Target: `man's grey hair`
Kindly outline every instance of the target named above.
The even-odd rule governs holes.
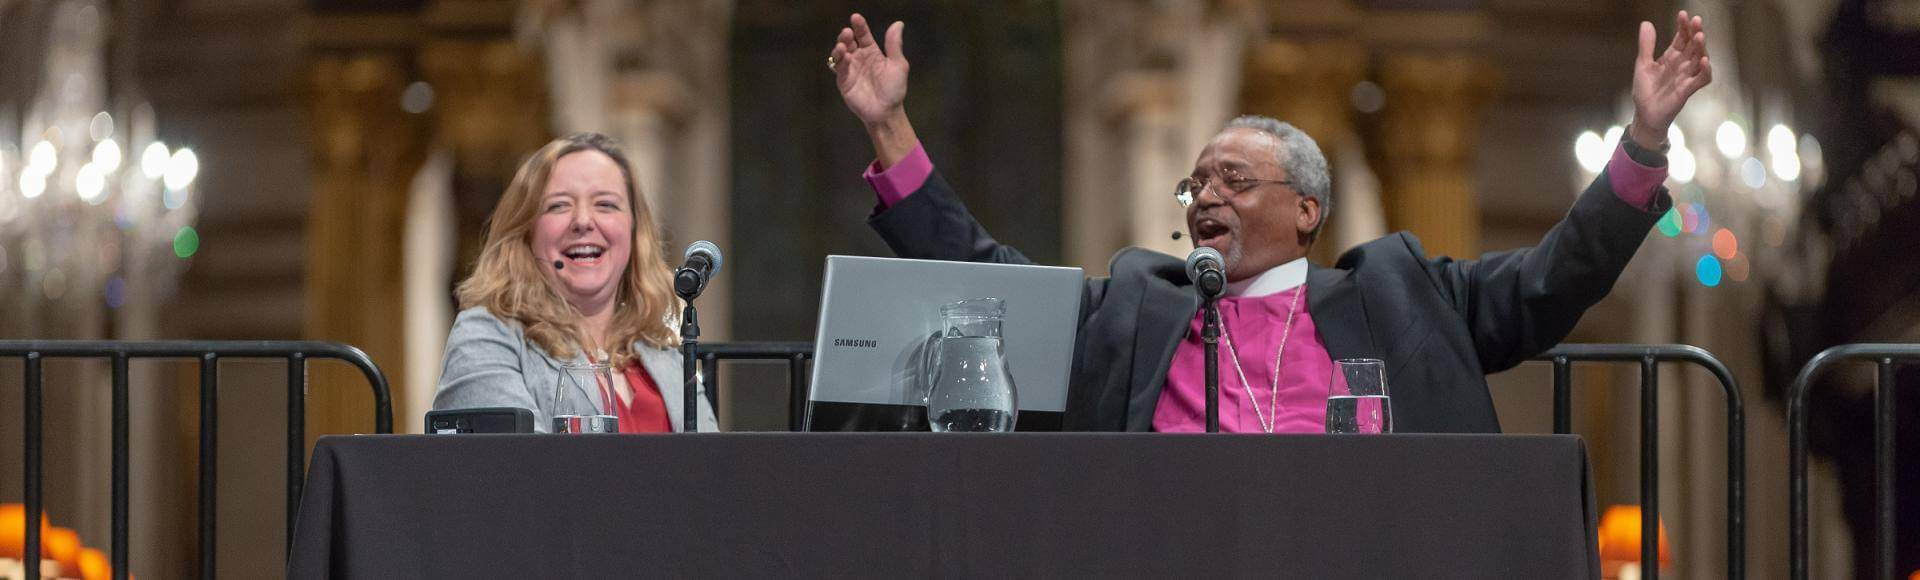
[[[1243,115],[1228,122],[1222,131],[1234,129],[1250,129],[1271,135],[1279,142],[1278,163],[1286,172],[1292,182],[1292,187],[1303,195],[1319,201],[1321,212],[1319,223],[1315,225],[1310,235],[1316,237],[1331,215],[1333,205],[1328,162],[1313,138],[1292,125],[1269,117],[1257,115]]]

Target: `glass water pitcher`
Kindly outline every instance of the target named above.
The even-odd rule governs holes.
[[[1005,302],[997,298],[978,298],[953,302],[943,306],[941,331],[928,358],[933,370],[933,382],[928,394],[927,411],[932,432],[1010,432],[1014,430],[1018,409],[1016,388],[1007,366],[1002,337],[1002,324],[1005,314]]]

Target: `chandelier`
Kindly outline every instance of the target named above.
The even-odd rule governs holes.
[[[135,99],[134,83],[116,78],[110,85],[105,56],[109,46],[107,5],[91,0],[62,0],[50,6],[42,68],[36,93],[28,103],[0,103],[0,295],[23,301],[31,312],[36,305],[89,303],[119,310],[133,292],[163,299],[173,293],[179,276],[199,247],[194,190],[200,162],[192,148],[171,146],[156,138],[154,108]]]
[[[1687,263],[1699,283],[1710,288],[1726,282],[1747,282],[1753,270],[1753,253],[1763,250],[1772,255],[1784,244],[1788,228],[1804,196],[1817,187],[1823,169],[1820,145],[1812,135],[1798,134],[1782,118],[1770,124],[1765,133],[1764,147],[1751,147],[1751,124],[1741,115],[1731,114],[1712,127],[1710,140],[1691,136],[1679,121],[1668,129],[1669,184],[1674,204],[1658,222],[1656,228],[1665,237],[1679,239],[1687,249]],[[1589,129],[1576,136],[1573,150],[1584,180],[1594,179],[1607,164],[1624,133],[1622,125],[1612,125],[1603,134]]]

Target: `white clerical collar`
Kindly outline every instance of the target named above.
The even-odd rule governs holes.
[[[1309,268],[1308,260],[1302,257],[1270,269],[1254,277],[1229,284],[1226,291],[1226,295],[1259,298],[1292,289],[1305,283]]]

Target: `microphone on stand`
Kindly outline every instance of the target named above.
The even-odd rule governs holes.
[[[1209,300],[1216,299],[1224,293],[1225,287],[1224,260],[1218,251],[1209,247],[1198,247],[1186,259],[1186,271],[1189,277],[1195,284],[1203,299]]]
[[[1219,432],[1219,384],[1218,345],[1221,329],[1217,300],[1225,291],[1224,260],[1216,249],[1200,246],[1190,253],[1186,262],[1186,271],[1203,303],[1204,314],[1202,335],[1204,368],[1206,433]]]
[[[674,288],[676,293],[684,299],[691,300],[699,295],[714,276],[721,272],[722,256],[718,247],[711,242],[702,240],[689,245],[684,254],[685,264],[675,272]]]
[[[683,433],[698,432],[698,397],[697,380],[699,327],[694,302],[714,276],[721,272],[722,256],[718,247],[710,241],[701,240],[689,245],[684,254],[685,264],[675,272],[674,290],[685,302],[682,318],[681,330],[683,362]]]

